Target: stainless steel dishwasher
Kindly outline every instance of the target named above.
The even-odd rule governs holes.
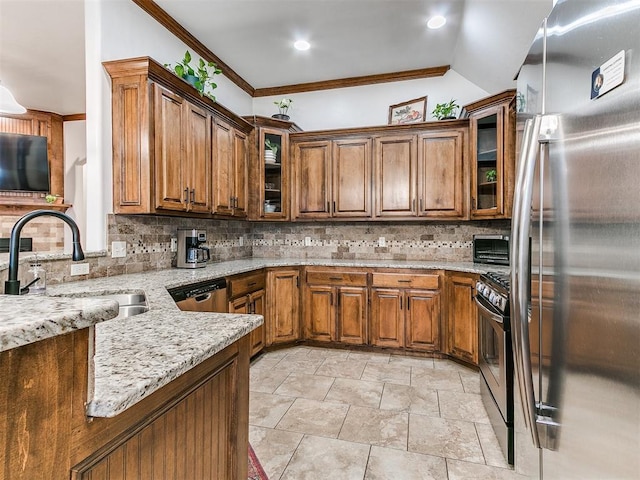
[[[227,286],[226,278],[209,280],[180,287],[172,288],[168,290],[180,310],[187,311],[213,312],[224,313],[228,313]]]

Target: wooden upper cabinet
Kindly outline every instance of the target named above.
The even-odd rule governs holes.
[[[246,134],[235,129],[233,131],[233,142],[234,146],[232,176],[231,175],[234,202],[233,203],[233,215],[237,217],[243,217],[247,216],[248,204],[247,190],[248,186],[247,167],[248,162],[247,149],[248,140]]]
[[[214,191],[213,200],[213,213],[225,215],[232,215],[233,211],[233,170],[234,140],[232,127],[226,122],[216,119],[213,124],[213,151],[214,167],[212,183]]]
[[[515,90],[509,90],[464,107],[469,113],[470,126],[471,188],[471,219],[507,218],[511,217],[515,179]]]
[[[371,139],[367,138],[351,139],[333,141],[332,164],[333,181],[331,210],[334,217],[371,217]]]
[[[461,130],[454,130],[420,134],[418,138],[418,215],[422,216],[442,218],[464,218],[465,212],[464,182],[465,178],[464,152],[465,148],[465,132]]]
[[[215,119],[212,126],[214,141],[212,146],[214,170],[212,182],[213,188],[213,213],[220,215],[242,217],[246,216],[247,206],[247,135],[233,128],[229,123],[219,119]]]
[[[400,136],[385,136],[376,138],[374,151],[375,165],[375,193],[376,203],[375,216],[382,217],[414,216],[416,212],[417,138],[413,135],[402,135]]]
[[[330,216],[331,180],[331,141],[316,141],[314,142],[302,142],[294,144],[295,176],[294,215],[298,218],[326,218]]]
[[[182,98],[159,86],[154,84],[155,124],[156,192],[156,209],[185,210],[188,194],[188,188],[186,184],[187,172],[187,164],[181,160],[184,149],[183,142],[185,138],[184,117],[182,112],[185,102]]]
[[[186,102],[184,110],[187,117],[185,122],[187,131],[185,136],[186,150],[186,164],[189,165],[188,179],[187,183],[189,190],[188,210],[203,213],[209,213],[211,209],[211,167],[211,158],[210,115],[203,109]]]
[[[324,140],[293,143],[295,179],[294,218],[327,218],[331,217],[364,218],[371,216],[371,138],[349,138],[336,140]]]
[[[211,167],[210,154],[209,119],[207,112],[158,85],[154,85],[155,127],[156,189],[156,209],[162,209],[208,213],[210,208],[210,191],[209,182],[204,181],[210,174]]]
[[[103,62],[112,82],[112,109],[114,201],[114,213],[136,214],[153,213],[173,213],[211,216],[213,212],[244,217],[246,209],[246,164],[247,148],[246,137],[252,128],[251,124],[206,97],[201,97],[193,87],[147,56],[133,59]],[[216,205],[212,205],[215,194]]]

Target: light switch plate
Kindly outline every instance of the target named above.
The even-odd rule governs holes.
[[[111,257],[114,258],[121,258],[126,257],[126,242],[124,241],[113,241],[112,244],[112,250]]]
[[[240,236],[239,239],[239,246],[244,246],[244,237]]]
[[[70,273],[71,276],[80,275],[84,275],[89,274],[89,263],[82,263],[78,264],[71,264]]]
[[[378,246],[381,247],[385,247],[386,245],[386,241],[385,237],[379,237],[378,242]]]
[[[311,237],[307,236],[304,239],[304,245],[307,246],[311,246]]]
[[[177,238],[174,237],[170,239],[170,251],[173,252],[177,252]]]

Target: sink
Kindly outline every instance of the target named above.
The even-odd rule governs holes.
[[[123,293],[119,294],[108,294],[96,296],[91,296],[97,298],[114,300],[118,302],[119,306],[119,314],[117,318],[125,318],[137,315],[149,311],[149,308],[145,294],[135,293]]]

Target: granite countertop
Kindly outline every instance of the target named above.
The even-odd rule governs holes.
[[[99,417],[113,417],[245,335],[263,323],[262,317],[255,315],[191,312],[181,312],[166,289],[269,267],[292,266],[328,266],[426,269],[442,269],[483,274],[488,271],[507,272],[509,267],[482,265],[469,262],[305,259],[294,258],[268,259],[253,258],[211,264],[204,268],[192,270],[171,269],[72,282],[48,287],[48,295],[33,301],[33,297],[0,296],[0,307],[3,312],[20,312],[21,316],[17,322],[14,314],[0,314],[0,351],[5,350],[95,324],[94,394],[87,408],[87,415]],[[127,318],[113,318],[117,311],[115,302],[103,299],[89,299],[84,297],[119,293],[145,293],[149,307],[149,312]]]

